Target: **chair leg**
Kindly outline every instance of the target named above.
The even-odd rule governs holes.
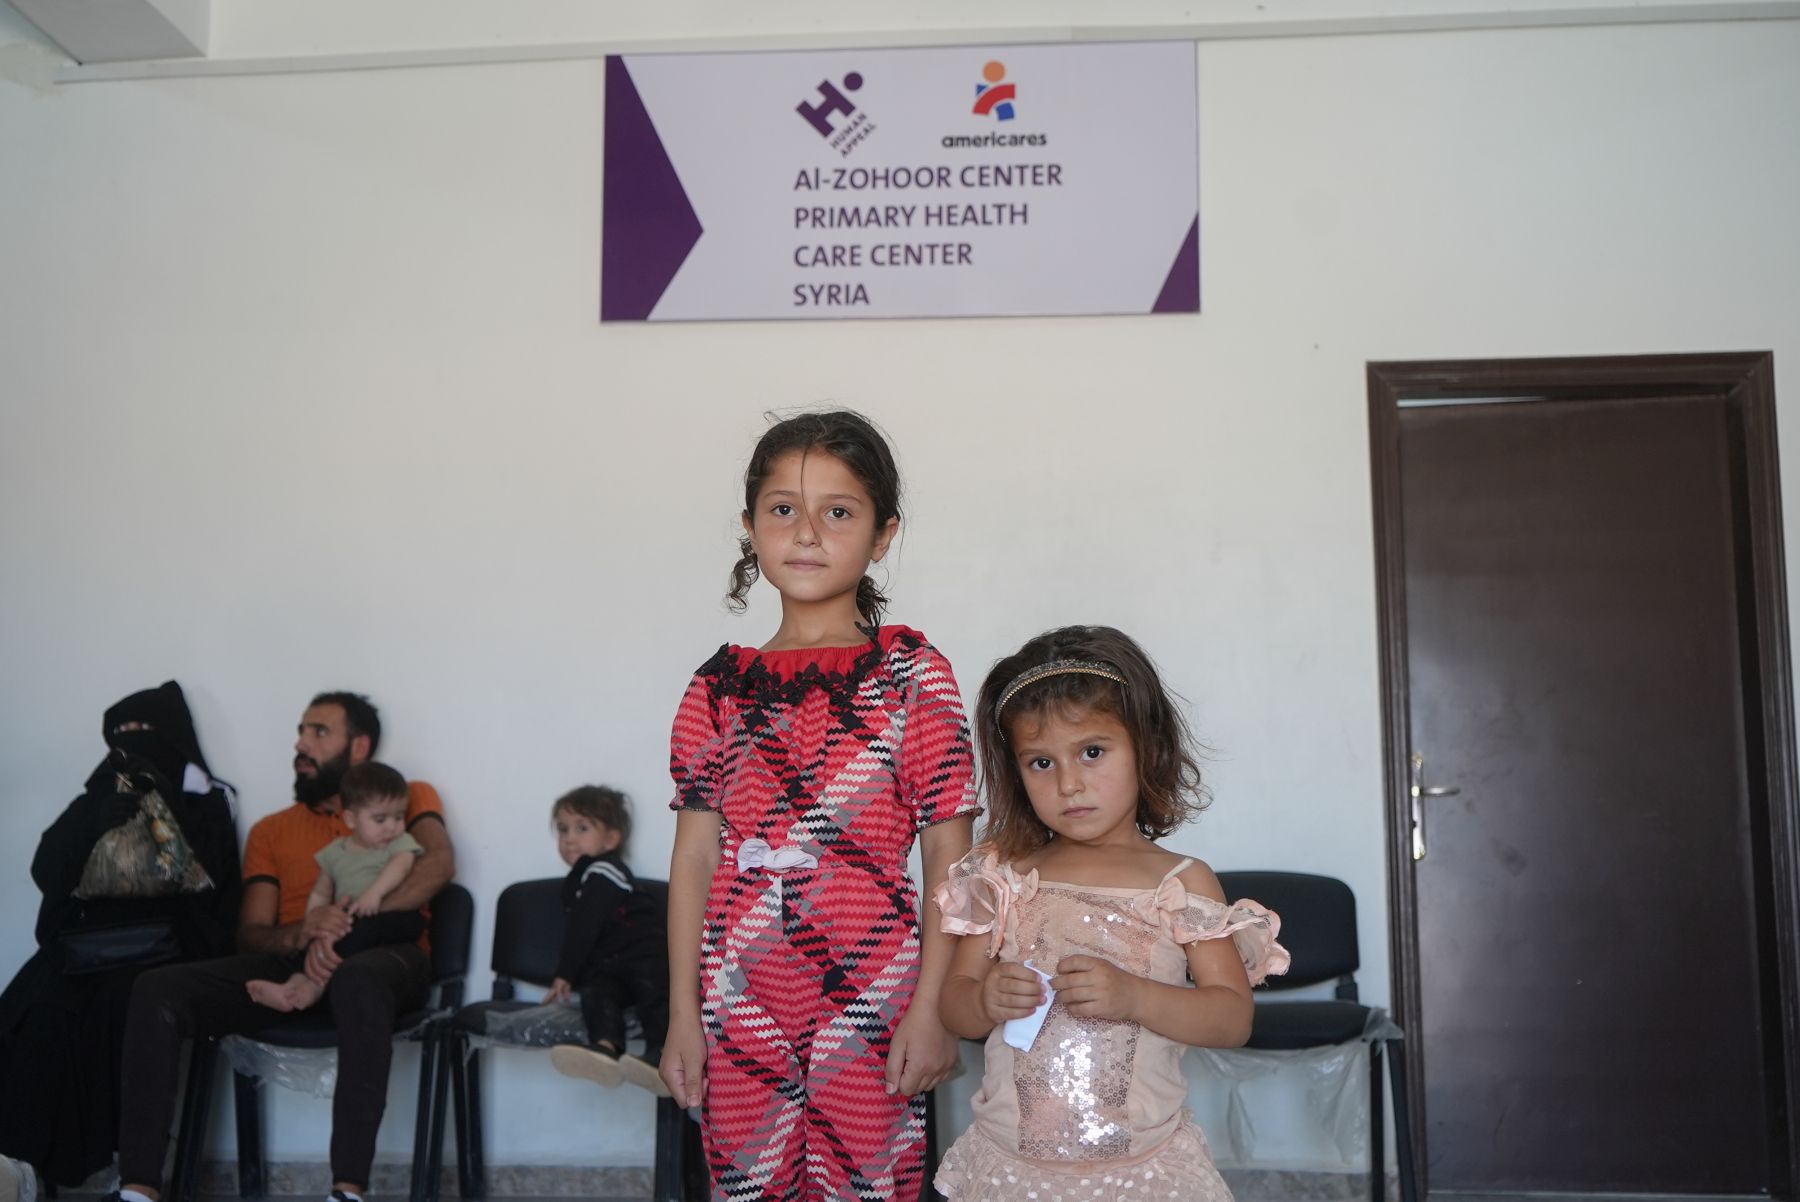
[[[924,1096],[923,1119],[925,1142],[924,1170],[920,1192],[920,1202],[934,1202],[936,1195],[932,1184],[940,1158],[940,1153],[937,1123],[936,1090],[926,1091]]]
[[[481,1058],[478,1049],[465,1060],[458,1056],[452,1071],[459,1071],[463,1078],[462,1087],[456,1091],[464,1109],[463,1127],[459,1131],[459,1163],[464,1169],[459,1175],[462,1198],[471,1202],[484,1202],[486,1193],[481,1096]]]
[[[682,1175],[682,1128],[686,1121],[685,1113],[672,1098],[658,1098],[656,1104],[656,1127],[652,1198],[654,1202],[681,1202],[684,1194]]]
[[[431,1195],[428,1178],[429,1173],[431,1133],[434,1115],[432,1109],[434,1090],[436,1029],[428,1026],[420,1041],[420,1060],[418,1092],[415,1114],[415,1127],[409,1181],[409,1202],[427,1202]]]
[[[176,1202],[195,1202],[198,1195],[198,1180],[203,1162],[217,1052],[217,1043],[205,1038],[196,1038],[191,1044],[186,1089],[176,1140],[174,1163],[169,1182],[170,1197]]]
[[[1417,1202],[1419,1195],[1411,1140],[1409,1099],[1407,1091],[1404,1048],[1401,1040],[1391,1040],[1387,1052],[1391,1076],[1396,1144],[1401,1202]]]
[[[469,1116],[467,1101],[467,1079],[471,1060],[480,1054],[469,1046],[466,1035],[458,1029],[446,1033],[446,1069],[457,1153],[458,1194],[464,1198],[479,1197],[479,1192],[471,1180],[469,1155],[470,1151]]]
[[[710,1175],[706,1160],[703,1136],[699,1124],[684,1112],[681,1125],[682,1166],[684,1185],[684,1198],[692,1202],[704,1202],[711,1197]]]
[[[1371,1202],[1385,1202],[1385,1100],[1383,1094],[1382,1065],[1382,1041],[1371,1040],[1369,1046],[1369,1129],[1370,1133],[1369,1184]]]
[[[436,1048],[432,1078],[432,1094],[426,1194],[426,1202],[438,1202],[441,1186],[445,1132],[448,1122],[448,1098],[450,1078],[450,1061],[457,1051],[457,1045],[447,1025],[438,1026],[435,1036]]]
[[[239,1197],[243,1199],[262,1199],[267,1197],[267,1183],[263,1151],[259,1085],[257,1079],[234,1072],[239,1188]]]

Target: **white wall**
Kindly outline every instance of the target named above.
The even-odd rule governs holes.
[[[893,433],[909,483],[910,525],[893,573],[896,618],[922,627],[950,654],[970,696],[988,664],[1039,628],[1074,621],[1117,623],[1148,645],[1215,748],[1213,811],[1170,843],[1222,867],[1275,866],[1341,875],[1361,897],[1365,997],[1386,999],[1384,864],[1364,363],[1384,359],[1774,349],[1784,380],[1800,344],[1800,21],[1205,42],[1199,46],[1204,314],[1194,318],[600,327],[596,322],[602,68],[589,62],[45,87],[30,30],[0,6],[0,228],[0,844],[14,870],[0,877],[0,965],[25,958],[36,897],[24,870],[36,838],[99,756],[98,713],[123,693],[177,676],[190,693],[209,758],[244,790],[244,824],[286,805],[291,724],[316,688],[368,690],[390,722],[385,757],[442,787],[465,882],[486,910],[505,882],[558,871],[544,822],[551,798],[585,779],[618,783],[640,802],[639,870],[664,864],[667,720],[690,671],[721,641],[760,642],[776,620],[770,593],[738,620],[721,607],[742,460],[770,408],[831,399],[863,407]],[[644,1163],[649,1116],[514,1054],[492,1075],[494,1163]],[[271,1157],[317,1160],[325,1144],[325,1105],[288,1095],[270,1116]],[[382,1154],[402,1159],[410,1139],[411,1061],[402,1060]],[[1031,4],[990,5],[989,24],[1034,22]],[[770,17],[807,27],[798,2]]]

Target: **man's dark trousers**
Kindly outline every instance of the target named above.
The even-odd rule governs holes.
[[[119,1144],[120,1181],[160,1188],[177,1101],[182,1039],[262,1031],[301,1016],[276,1012],[251,1000],[245,985],[254,980],[285,980],[294,972],[294,959],[272,954],[251,954],[153,969],[137,978],[125,1029]],[[426,954],[415,945],[389,945],[347,956],[331,979],[320,1006],[329,1008],[338,1030],[338,1077],[334,1095],[330,1157],[333,1180],[368,1187],[378,1130],[385,1107],[396,1017],[424,1006],[429,991],[430,967]]]

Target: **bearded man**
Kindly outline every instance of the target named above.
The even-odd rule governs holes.
[[[300,720],[295,748],[295,805],[259,820],[247,838],[243,860],[244,885],[235,956],[147,971],[136,982],[127,1021],[118,1149],[121,1187],[112,1197],[127,1202],[156,1202],[176,1107],[182,1039],[262,1030],[301,1015],[281,1015],[252,1001],[246,987],[251,980],[287,980],[296,956],[304,955],[305,972],[322,985],[338,1034],[338,1078],[334,1094],[331,1150],[333,1200],[359,1202],[368,1187],[376,1137],[385,1106],[395,1017],[424,1006],[430,986],[429,961],[423,946],[386,944],[340,959],[333,947],[352,927],[353,918],[340,907],[304,908],[320,868],[313,856],[347,831],[337,790],[346,770],[373,757],[380,740],[380,716],[366,697],[343,691],[315,696]],[[382,912],[422,909],[454,873],[454,856],[436,789],[415,779],[410,785],[407,828],[424,849],[404,882],[383,900]]]

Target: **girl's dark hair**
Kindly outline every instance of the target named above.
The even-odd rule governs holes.
[[[620,836],[618,851],[623,853],[628,846],[632,827],[630,802],[626,794],[609,786],[585,785],[567,792],[553,804],[551,817],[553,825],[557,814],[565,812],[585,818],[617,831]]]
[[[1028,641],[1018,652],[995,663],[982,685],[976,709],[976,727],[990,815],[982,839],[994,845],[1002,863],[1019,858],[1048,843],[1055,836],[1034,812],[1010,746],[1010,736],[1020,718],[1089,709],[1113,715],[1126,729],[1135,747],[1138,783],[1137,828],[1146,838],[1162,838],[1199,814],[1210,800],[1199,770],[1200,752],[1176,699],[1163,685],[1153,663],[1136,642],[1115,628],[1097,626],[1070,626],[1049,631]],[[1003,692],[1023,673],[1057,659],[1102,663],[1124,678],[1123,684],[1093,674],[1074,672],[1054,675],[1029,683],[1008,700],[1003,712],[996,712]]]
[[[345,772],[338,790],[343,809],[358,809],[376,802],[398,798],[404,799],[409,797],[408,785],[403,775],[387,764],[371,760],[354,766]]]
[[[745,471],[745,516],[753,519],[759,494],[776,461],[790,452],[817,450],[832,455],[845,465],[868,492],[874,507],[875,529],[883,529],[890,520],[901,518],[901,483],[898,468],[887,441],[871,421],[850,409],[799,414],[776,422],[758,440]],[[740,557],[733,568],[726,602],[735,613],[745,610],[747,593],[761,573],[749,537],[739,539]],[[877,628],[889,600],[866,574],[857,585],[856,605],[866,627]]]

